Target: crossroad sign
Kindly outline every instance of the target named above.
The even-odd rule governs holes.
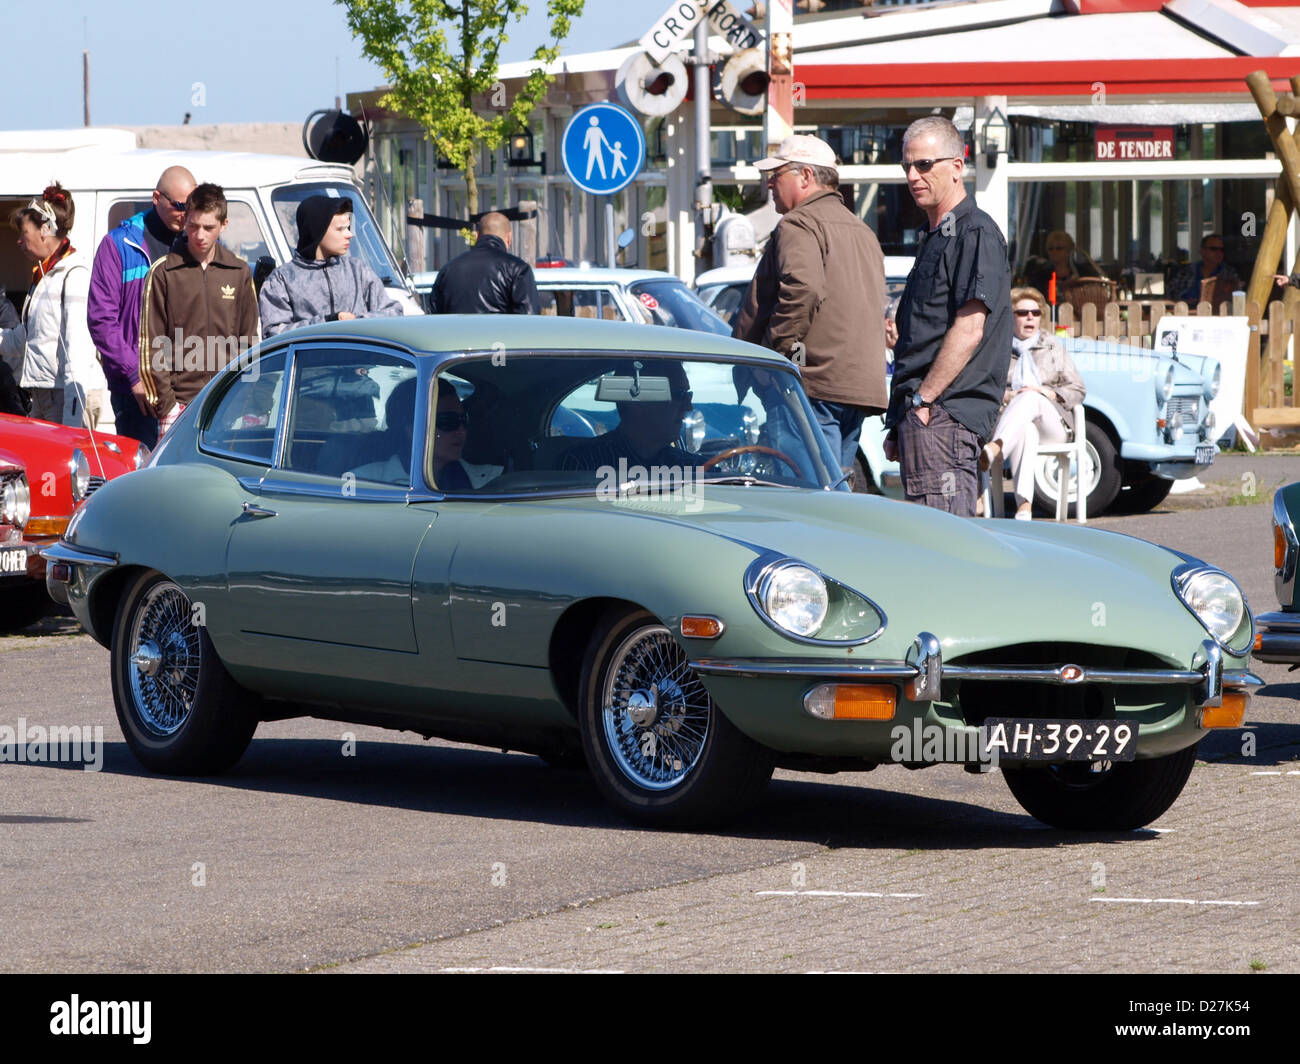
[[[639,42],[656,64],[662,63],[673,50],[678,41],[692,34],[703,18],[707,21],[713,34],[726,38],[737,51],[760,46],[762,38],[760,31],[739,12],[730,0],[675,0]]]
[[[633,180],[644,164],[645,140],[639,121],[621,107],[610,103],[596,103],[584,107],[574,114],[566,127],[562,140],[563,165],[569,177],[577,187],[590,194],[605,195],[619,191]]]

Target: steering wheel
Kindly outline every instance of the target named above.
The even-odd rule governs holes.
[[[701,471],[706,471],[727,458],[746,453],[762,453],[776,457],[792,469],[796,476],[803,480],[803,473],[801,467],[789,456],[777,449],[760,445],[746,445],[732,448],[719,453],[705,462],[699,467]]]

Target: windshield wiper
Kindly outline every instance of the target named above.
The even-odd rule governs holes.
[[[844,473],[841,477],[824,490],[832,491],[842,484],[849,480],[853,473]]]
[[[802,486],[762,479],[748,474],[735,474],[706,479],[702,483],[710,485],[723,484],[742,484],[746,486],[754,485],[787,488],[792,488]]]

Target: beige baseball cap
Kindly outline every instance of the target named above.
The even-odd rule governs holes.
[[[836,155],[830,145],[816,136],[796,134],[786,138],[782,141],[776,154],[754,162],[754,166],[761,171],[771,170],[787,164],[794,163],[833,168],[837,167]]]

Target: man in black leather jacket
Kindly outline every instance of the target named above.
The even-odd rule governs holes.
[[[528,263],[510,253],[511,233],[509,221],[503,214],[492,212],[481,217],[476,226],[478,237],[474,247],[454,259],[440,270],[432,290],[431,302],[433,313],[494,313],[539,314],[540,302],[532,269]]]

